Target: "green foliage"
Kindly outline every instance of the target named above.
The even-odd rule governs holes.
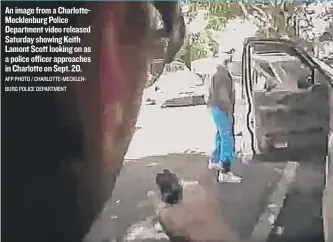
[[[208,29],[218,30],[222,30],[225,26],[228,21],[234,18],[234,17],[230,9],[227,5],[226,3],[221,3],[221,4],[213,6],[212,6],[208,9],[208,13],[206,17],[208,19],[208,23],[206,27]]]
[[[229,3],[223,2],[198,2],[194,1],[188,3],[188,10],[186,17],[188,23],[192,22],[197,15],[198,14],[198,10],[203,9],[207,11],[205,15],[205,20],[207,21],[206,30],[211,30],[218,31],[223,29],[228,21],[234,18],[234,16],[231,11],[229,7]],[[207,32],[205,33],[199,33],[191,34],[188,37],[190,46],[186,50],[190,51],[191,61],[199,59],[206,58],[214,56],[217,52],[217,44],[210,36]]]
[[[192,35],[191,42],[190,46],[191,60],[192,61],[199,59],[205,58],[213,56],[214,52],[214,50],[212,50],[210,43],[211,41],[208,36],[204,36],[199,34],[195,35]]]
[[[222,30],[225,25],[229,20],[234,18],[234,14],[230,11],[229,3],[223,2],[189,2],[189,10],[187,14],[188,21],[190,22],[194,19],[197,14],[199,9],[203,9],[207,10],[207,13],[205,17],[207,21],[208,22],[206,27],[207,29],[218,30]]]

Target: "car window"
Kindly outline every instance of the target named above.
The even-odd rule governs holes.
[[[275,77],[275,75],[273,71],[268,62],[263,62],[265,63],[259,63],[259,68],[260,66],[261,70],[265,72],[265,74],[266,74],[271,77]]]
[[[264,43],[258,43],[253,45],[252,44],[253,52],[254,52],[258,54],[271,53],[275,53],[279,52],[279,48],[280,49],[278,44],[273,44],[275,43],[270,44]]]
[[[300,89],[307,88],[312,85],[312,72],[311,68],[306,65],[296,58],[294,61],[283,62],[280,64],[281,72],[281,78],[285,84],[286,83],[287,83],[292,86],[295,87],[295,86]],[[284,87],[288,88],[288,85]]]
[[[253,82],[253,86],[254,90],[271,90],[277,86],[279,82],[272,69],[269,64],[270,63],[264,62],[259,62],[254,64],[254,68],[252,76]]]
[[[302,88],[306,88],[312,85],[312,79],[311,77],[312,73],[311,68],[304,64],[296,57],[290,55],[286,53],[257,53],[252,57],[257,74],[256,76],[260,79],[254,81],[254,83],[258,83],[259,86],[255,89],[262,88],[272,91],[275,90],[294,90]]]

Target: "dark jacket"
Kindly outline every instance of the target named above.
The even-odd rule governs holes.
[[[208,86],[208,92],[207,105],[210,106],[214,105],[218,106],[221,110],[229,113],[233,113],[235,98],[234,96],[233,83],[232,79],[226,67],[219,65],[216,72],[213,76],[209,81]]]

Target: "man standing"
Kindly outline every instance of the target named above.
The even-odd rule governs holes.
[[[213,118],[215,124],[217,128],[215,140],[215,148],[209,161],[208,169],[217,169],[217,178],[219,182],[241,183],[241,177],[236,176],[230,171],[232,162],[236,161],[234,136],[233,131],[233,115],[235,99],[232,79],[227,69],[227,66],[230,60],[226,59],[223,64],[218,66],[217,70],[211,79],[208,88],[208,94],[207,105]]]

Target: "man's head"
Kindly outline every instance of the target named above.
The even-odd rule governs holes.
[[[226,57],[224,60],[223,58],[222,65],[224,67],[228,67],[228,66],[231,61],[231,56]]]

